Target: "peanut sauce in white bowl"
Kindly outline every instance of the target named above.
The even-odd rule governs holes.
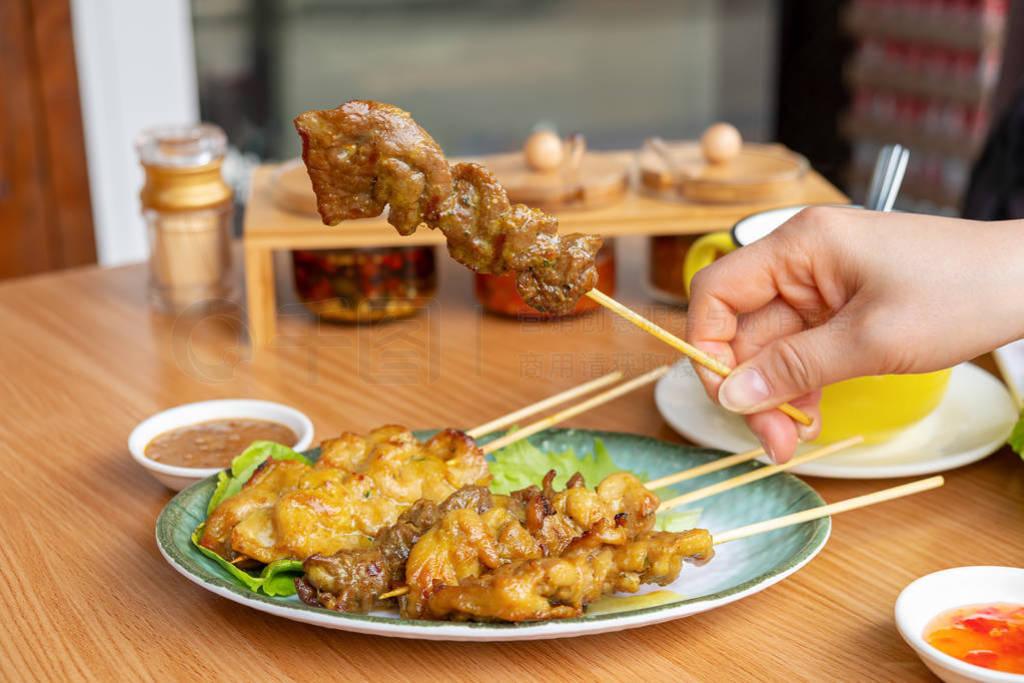
[[[172,429],[153,438],[145,447],[145,455],[154,461],[180,467],[227,468],[232,460],[254,441],[271,441],[287,445],[294,445],[298,439],[294,431],[285,425],[267,420],[247,418],[229,418],[205,421]]]
[[[140,423],[131,433],[128,444],[132,457],[158,480],[174,490],[180,490],[223,469],[253,441],[274,441],[301,451],[308,448],[313,440],[313,425],[304,414],[286,405],[254,399],[221,399],[181,405],[158,413]]]

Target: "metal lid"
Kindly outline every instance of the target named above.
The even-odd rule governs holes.
[[[195,124],[159,126],[142,131],[135,139],[135,146],[142,163],[148,166],[157,166],[183,168],[204,166],[223,157],[226,149],[226,135],[220,127],[206,123]]]

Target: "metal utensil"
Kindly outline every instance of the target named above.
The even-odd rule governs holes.
[[[891,172],[887,175],[887,182],[883,190],[881,197],[881,204],[878,208],[882,211],[887,212],[891,210],[901,187],[909,161],[910,151],[899,145],[894,145],[897,151],[891,168]]]
[[[865,207],[872,210],[887,211],[891,210],[903,180],[909,160],[909,150],[898,144],[884,146],[878,156],[872,175],[866,200]]]

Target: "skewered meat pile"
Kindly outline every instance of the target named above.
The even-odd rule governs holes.
[[[588,532],[600,528],[602,542],[621,543],[653,528],[660,499],[630,472],[617,472],[605,478],[592,490],[586,487],[582,476],[578,473],[569,479],[563,492],[555,492],[551,485],[556,473],[550,470],[545,477],[541,487],[534,486],[512,493],[513,497],[523,502],[525,510],[524,522],[528,530],[539,542],[544,555],[559,555],[576,539]]]
[[[669,583],[675,579],[684,560],[703,562],[713,555],[710,535],[701,529],[679,534],[652,531],[659,500],[632,475],[621,471],[604,479],[594,491],[586,488],[579,473],[572,477],[563,491],[555,492],[550,485],[555,472],[549,472],[541,487],[533,486],[506,496],[473,495],[471,504],[457,503],[465,488],[444,501],[429,530],[421,526],[404,537],[404,570],[355,551],[342,551],[331,557],[313,557],[304,564],[308,576],[297,581],[300,597],[310,604],[348,611],[365,611],[381,604],[373,598],[404,582],[410,591],[399,599],[400,611],[405,618],[501,620],[513,621],[579,616],[587,603],[617,591],[635,592],[642,583]]]
[[[405,111],[385,103],[353,100],[334,109],[303,112],[294,122],[303,142],[303,155],[324,224],[335,225],[343,220],[379,216],[388,205],[388,220],[403,236],[413,233],[421,223],[443,231],[451,256],[477,272],[498,275],[515,270],[517,290],[527,303],[538,310],[557,314],[571,312],[578,299],[598,283],[594,259],[602,243],[599,236],[580,234],[558,235],[556,218],[536,209],[510,204],[506,192],[487,169],[476,163],[458,163],[450,167],[438,145]]]
[[[574,542],[564,554],[558,556],[515,561],[503,565],[488,573],[462,580],[458,585],[443,585],[428,597],[429,615],[435,619],[492,621],[497,620],[512,622],[582,616],[586,605],[604,596],[620,592],[636,592],[643,583],[669,584],[675,580],[684,560],[702,565],[713,555],[711,535],[704,529],[694,529],[683,533],[661,532],[646,533],[623,545],[602,544],[596,535],[588,534]]]
[[[463,578],[475,576],[514,560],[542,556],[540,545],[520,521],[522,509],[513,498],[497,497],[490,508],[481,512],[471,509],[455,510],[444,517],[412,546],[405,569],[405,582],[410,591],[399,599],[400,613],[407,618],[430,618],[425,600],[438,586],[456,584]]]
[[[370,548],[343,550],[328,556],[314,555],[304,561],[303,566],[306,576],[295,580],[298,597],[308,604],[349,612],[364,613],[383,604],[377,597],[403,582],[409,551],[425,532],[455,510],[472,509],[483,512],[492,505],[491,492],[485,487],[469,485],[461,488],[447,498],[439,505],[430,500],[420,499],[402,513],[395,524],[383,530]]]
[[[329,555],[343,549],[366,548],[409,507],[418,500],[441,501],[465,485],[487,486],[491,477],[485,458],[472,439],[462,432],[450,428],[421,443],[407,429],[390,425],[371,432],[366,438],[349,433],[323,443],[321,456],[313,468],[292,460],[268,460],[244,486],[239,493],[221,502],[209,515],[199,544],[242,566],[254,562],[267,563],[284,558],[305,559],[315,554]]]

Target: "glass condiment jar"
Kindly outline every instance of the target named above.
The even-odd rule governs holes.
[[[295,285],[299,300],[311,311],[324,319],[343,322],[367,322],[413,315],[429,302],[437,292],[436,247],[430,246],[345,249],[292,250]]]
[[[686,305],[688,300],[684,284],[683,266],[687,251],[700,235],[667,235],[650,237],[649,246],[649,288],[651,296],[662,302],[674,305]]]
[[[475,274],[475,292],[477,300],[490,312],[508,316],[532,319],[546,319],[559,316],[540,312],[529,306],[517,292],[515,283],[516,277],[514,272],[500,275]],[[616,272],[614,240],[606,238],[596,257],[595,264],[598,275],[597,289],[614,297]],[[599,304],[588,297],[581,297],[572,311],[565,315],[575,315],[598,308]]]
[[[145,172],[145,183],[140,193],[144,219],[147,225],[150,257],[149,289],[151,301],[159,308],[172,312],[220,307],[234,296],[234,270],[231,244],[232,232],[233,192],[222,178],[221,167],[226,148],[226,136],[218,126],[207,124],[155,127],[142,132],[136,138],[135,145]]]

